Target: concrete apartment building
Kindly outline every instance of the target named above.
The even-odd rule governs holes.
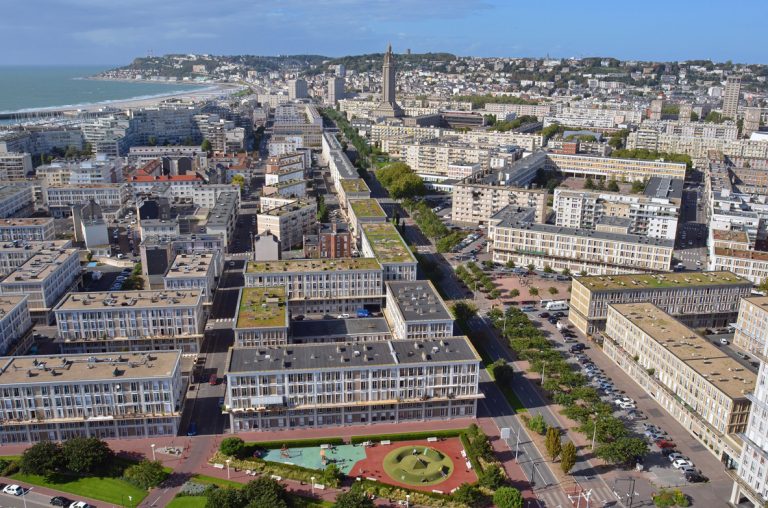
[[[54,187],[70,185],[114,183],[119,183],[123,181],[123,164],[121,158],[109,158],[101,156],[93,159],[79,160],[58,160],[46,165],[38,166],[35,171],[36,176],[42,179],[44,185]]]
[[[105,209],[110,208],[120,209],[130,198],[130,188],[125,184],[90,184],[88,185],[67,185],[59,187],[44,187],[42,191],[44,202],[52,216],[56,218],[67,217],[71,215],[71,206],[84,203],[93,200]]]
[[[553,207],[557,226],[579,229],[595,229],[604,217],[617,217],[626,219],[630,221],[629,233],[655,238],[672,240],[676,238],[683,184],[681,180],[654,177],[650,179],[644,195],[629,195],[617,192],[574,190],[563,188],[555,188]]]
[[[0,358],[0,394],[5,403],[0,406],[0,444],[36,443],[42,441],[64,441],[78,437],[95,437],[101,439],[145,438],[177,435],[187,385],[181,373],[181,351],[147,353],[67,355],[8,357]]]
[[[0,219],[18,217],[30,215],[34,207],[34,190],[32,185],[22,185],[0,185]]]
[[[203,293],[203,305],[211,305],[223,264],[222,251],[212,251],[214,252],[186,253],[178,254],[174,259],[171,265],[163,278],[165,290],[191,290],[200,289]]]
[[[0,296],[0,354],[4,355],[8,355],[17,350],[21,350],[25,351],[26,347],[20,347],[23,342],[29,342],[24,340],[29,334],[33,325],[30,314],[28,303],[28,298],[25,294],[16,296]]]
[[[359,200],[365,200],[370,199],[371,190],[362,178],[344,178],[339,181],[339,183],[336,187],[340,207],[344,210],[348,209],[352,201]]]
[[[50,323],[53,313],[53,308],[65,294],[72,290],[81,282],[81,271],[78,250],[72,248],[43,250],[31,257],[13,272],[0,282],[0,295],[28,295],[29,310],[35,322]]]
[[[663,177],[684,180],[686,172],[686,163],[680,163],[651,160],[643,160],[601,157],[586,155],[557,154],[549,152],[547,156],[546,168],[571,176],[582,177],[596,177],[608,180],[614,179],[619,182],[632,182],[638,180],[643,181],[652,177]]]
[[[532,264],[538,269],[543,269],[547,266],[558,271],[568,268],[572,273],[603,274],[610,275],[643,271],[665,271],[670,269],[675,241],[656,239],[627,233],[628,225],[618,228],[598,228],[594,230],[566,228],[548,224],[534,223],[534,212],[530,209],[521,209],[509,206],[498,213],[489,220],[488,235],[493,262],[504,264],[511,260],[518,266]]]
[[[354,248],[356,243],[346,224],[341,222],[333,222],[318,224],[315,233],[308,235],[304,235],[303,243],[304,257],[313,259],[320,258],[324,259],[347,258],[352,257]]]
[[[615,304],[650,302],[688,326],[696,328],[724,326],[735,321],[741,301],[751,294],[752,282],[727,271],[710,272],[684,272],[645,274],[640,273],[608,276],[575,276],[571,285],[569,321],[585,335],[592,335],[604,330],[609,306]]]
[[[547,189],[534,189],[494,184],[483,179],[467,178],[453,185],[452,196],[452,221],[470,224],[486,224],[491,217],[509,205],[535,209],[534,221],[543,223],[547,216]]]
[[[257,234],[271,233],[280,241],[281,249],[286,250],[302,246],[304,235],[310,234],[317,223],[317,203],[312,200],[298,200],[292,203],[257,214]]]
[[[385,283],[386,289],[386,306],[384,310],[384,314],[391,328],[394,339],[399,340],[413,340],[436,339],[453,336],[453,317],[432,283],[426,279],[415,281],[389,281]]]
[[[742,449],[742,441],[738,435],[746,431],[751,402],[748,396],[756,387],[756,376],[720,349],[651,303],[612,304],[609,308],[603,347],[604,352],[686,429],[698,441],[728,467],[734,467],[738,462]]]
[[[164,287],[163,278],[176,257],[181,254],[206,253],[219,253],[219,256],[214,256],[215,270],[219,277],[223,270],[223,255],[227,250],[222,235],[196,234],[180,235],[176,237],[166,236],[149,236],[142,241],[139,247],[143,275],[148,278],[151,288]]]
[[[337,102],[345,97],[345,81],[343,77],[329,77],[327,83],[327,88],[326,103],[331,106],[335,106]]]
[[[362,223],[361,228],[362,255],[366,257],[373,257],[380,263],[384,270],[384,281],[399,280],[412,281],[417,279],[417,261],[405,243],[397,229],[392,223]]]
[[[23,241],[50,241],[55,239],[54,218],[10,218],[8,219],[0,220],[0,241],[4,242]]]
[[[369,342],[363,343],[294,345],[264,348],[231,348],[226,363],[227,388],[225,406],[230,416],[230,428],[233,433],[252,431],[301,428],[317,428],[378,423],[443,420],[472,417],[476,414],[477,400],[482,397],[478,387],[480,358],[466,337],[452,337],[438,340]]]
[[[766,332],[768,329],[768,297],[749,297],[747,295],[740,301],[733,339],[733,343],[739,347],[755,355],[761,355],[766,345]]]
[[[32,173],[33,169],[32,159],[30,153],[0,152],[0,181],[22,181],[26,179],[28,175]]]
[[[382,265],[375,258],[340,258],[336,259],[307,259],[254,262],[247,263],[244,276],[246,287],[272,288],[277,287],[285,288],[288,301],[293,314],[353,312],[368,305],[380,306],[384,298],[383,275]]]
[[[16,241],[0,244],[0,277],[3,277],[11,273],[26,262],[31,257],[44,250],[57,250],[68,248],[72,246],[71,240],[55,240],[57,241],[41,242]]]
[[[289,316],[285,287],[245,287],[240,290],[234,329],[235,338],[234,343],[235,347],[255,347],[284,345],[288,342]]]
[[[737,76],[729,76],[726,81],[726,83],[723,98],[722,113],[723,117],[735,120],[737,119],[741,86],[741,78]]]
[[[285,141],[288,138],[301,138],[302,146],[308,148],[320,148],[323,134],[323,125],[322,118],[313,104],[280,104],[275,108],[271,139],[278,143]]]
[[[367,224],[381,224],[387,222],[387,216],[377,199],[359,199],[350,201],[347,210],[347,216],[351,231],[356,243],[362,234],[362,225]],[[347,182],[351,180],[344,180],[341,182]]]
[[[303,153],[290,153],[277,156],[268,157],[265,173],[265,185],[273,185],[294,180],[305,180],[305,158]]]
[[[56,308],[57,341],[62,353],[84,353],[167,350],[176,349],[191,353],[198,352],[205,328],[205,319],[202,289],[189,290],[156,290],[74,293],[68,294]]]
[[[292,100],[308,98],[308,93],[307,82],[303,79],[293,79],[288,81],[288,98]]]
[[[389,340],[393,338],[386,319],[379,317],[369,318],[331,319],[317,320],[300,320],[291,322],[289,333],[289,343],[294,344],[340,342],[376,342]]]

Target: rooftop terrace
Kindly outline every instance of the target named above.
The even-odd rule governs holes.
[[[381,206],[376,199],[362,199],[358,200],[351,200],[350,205],[356,217],[360,218],[365,217],[386,217],[386,214]]]
[[[246,273],[270,273],[293,272],[335,271],[344,270],[381,270],[381,265],[375,258],[337,258],[335,259],[302,259],[256,262],[250,262],[247,264]]]
[[[373,251],[376,258],[382,263],[415,262],[415,258],[405,243],[394,225],[390,223],[381,223],[379,224],[363,224],[362,229]]]
[[[342,179],[340,182],[342,188],[346,193],[353,192],[370,192],[369,188],[363,179],[359,178],[355,178],[351,179]]]
[[[288,327],[288,313],[284,288],[249,288],[242,288],[238,311],[236,328],[265,328]]]

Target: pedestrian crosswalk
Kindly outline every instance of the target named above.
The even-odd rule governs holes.
[[[627,498],[626,500],[627,493],[618,491],[614,492],[611,487],[601,482],[601,486],[583,486],[580,488],[566,488],[564,489],[560,486],[552,486],[542,489],[535,490],[536,497],[541,501],[540,505],[548,507],[558,507],[563,508],[570,507],[581,508],[590,507],[597,508],[611,506],[626,506]],[[635,502],[639,501],[636,497]]]

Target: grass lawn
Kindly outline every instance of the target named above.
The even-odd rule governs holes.
[[[129,503],[128,496],[132,497],[133,506],[137,505],[147,496],[147,492],[119,478],[103,477],[77,477],[62,475],[57,475],[50,481],[46,480],[43,476],[18,473],[11,478],[24,482],[84,497],[105,501],[112,504],[120,505]]]
[[[244,484],[239,482],[202,475],[195,475],[190,479],[196,483],[216,485],[220,487],[227,487],[242,488]],[[293,508],[329,508],[334,506],[334,504],[326,501],[320,501],[296,495],[291,495],[294,501]],[[190,501],[190,504],[176,504],[172,503],[168,506],[179,508],[189,507],[196,508],[205,506],[205,501],[201,504],[193,504]],[[206,499],[201,496],[189,496],[187,497],[175,498],[174,501],[188,499]]]
[[[181,496],[173,499],[167,506],[167,508],[204,508],[207,503],[207,498],[204,496]]]
[[[528,412],[526,408],[519,399],[514,392],[511,387],[507,386],[503,386],[498,383],[496,383],[498,387],[503,394],[505,398],[509,404],[516,413],[521,413]]]

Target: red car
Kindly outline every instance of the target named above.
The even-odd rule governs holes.
[[[209,378],[209,384],[212,385],[217,385],[218,383],[218,378],[216,374],[211,374],[211,376]]]
[[[674,442],[664,439],[660,439],[655,442],[656,446],[657,446],[662,449],[669,448],[673,448],[677,446]]]

